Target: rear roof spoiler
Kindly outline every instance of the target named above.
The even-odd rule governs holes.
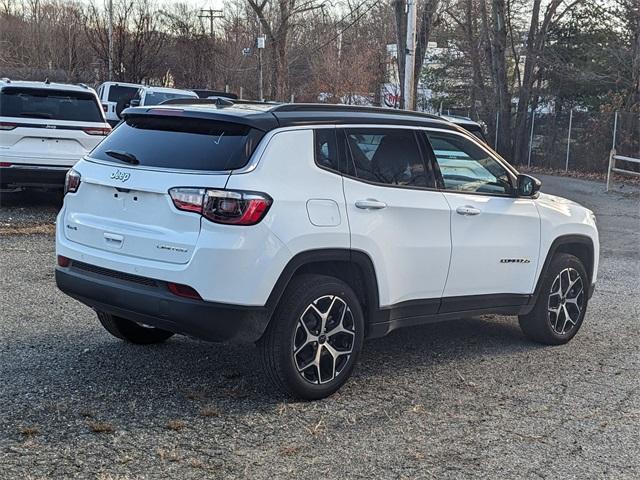
[[[163,104],[154,106],[130,107],[124,110],[121,115],[124,120],[131,117],[140,116],[157,116],[168,117],[191,118],[244,125],[263,131],[269,131],[279,127],[279,123],[277,119],[271,112],[263,110],[258,110],[233,108],[233,105],[217,106],[216,110],[208,108],[198,108],[198,104],[213,105],[217,105],[210,99],[202,99],[208,102],[198,102],[191,99],[179,99],[189,101],[173,103],[164,102]],[[187,108],[178,108],[182,105]],[[188,108],[190,106],[196,108]]]

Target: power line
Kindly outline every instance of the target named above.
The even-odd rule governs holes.
[[[342,29],[338,31],[335,35],[325,42],[314,49],[307,54],[311,55],[321,50],[333,42],[339,37],[347,30],[355,25],[358,21],[379,3],[375,0],[367,9],[362,12],[357,16],[346,26]],[[366,0],[359,5],[355,8],[355,12],[367,3]],[[349,16],[345,15],[336,23],[340,24],[345,19]],[[299,55],[292,60],[288,63],[292,63],[298,59],[302,55]],[[301,46],[303,49],[311,44],[311,42]]]

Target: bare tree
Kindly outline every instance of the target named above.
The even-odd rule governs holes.
[[[289,81],[289,66],[288,62],[289,38],[294,27],[296,18],[307,12],[321,8],[327,2],[312,0],[247,0],[249,5],[257,16],[269,44],[268,50],[271,54],[271,79],[270,98],[276,100],[286,100],[290,92]]]
[[[575,0],[568,2],[564,0],[551,0],[547,5],[541,20],[540,18],[542,0],[534,0],[532,10],[530,24],[526,42],[524,71],[522,77],[522,81],[518,93],[518,102],[515,125],[514,144],[512,158],[517,160],[524,157],[528,143],[527,126],[528,112],[533,99],[532,91],[536,80],[535,72],[540,66],[543,56],[549,30],[552,25],[561,20],[568,11],[584,0]]]
[[[155,77],[156,81],[164,75],[159,69],[165,64],[164,57],[160,53],[167,37],[160,29],[159,20],[160,14],[148,0],[123,0],[114,3],[114,72],[116,80],[138,82]],[[107,12],[93,3],[88,6],[85,21],[85,35],[90,46],[106,68],[109,52],[108,43]]]

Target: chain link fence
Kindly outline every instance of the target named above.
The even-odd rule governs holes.
[[[618,155],[640,158],[640,113],[624,112],[591,112],[572,110],[559,112],[530,114],[527,129],[528,149],[525,157],[517,159],[516,164],[539,168],[558,170],[567,170],[586,173],[606,173],[611,149],[615,149]],[[496,118],[487,119],[473,118],[468,108],[446,108],[441,111],[445,115],[457,115],[470,117],[477,121],[483,121],[487,128],[487,140],[493,148],[496,137]],[[512,127],[515,122],[515,117],[512,122]]]
[[[618,153],[632,157],[640,157],[640,113],[618,112],[617,129],[616,125],[616,113],[571,111],[558,114],[536,114],[530,122],[530,152],[526,162],[528,166],[590,173],[606,173],[610,150],[614,147]]]

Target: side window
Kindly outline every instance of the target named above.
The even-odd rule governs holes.
[[[426,131],[427,136],[432,148],[443,179],[445,190],[494,194],[510,194],[513,188],[507,170],[498,162],[489,156],[487,152],[469,140],[461,136],[442,132]]]
[[[435,187],[435,178],[431,171],[426,170],[413,130],[369,128],[359,128],[357,129],[346,129],[347,146],[351,154],[354,176],[363,180],[390,185],[424,187]]]
[[[340,170],[340,157],[337,144],[335,128],[324,128],[314,130],[314,139],[315,161],[317,165],[339,172]]]

